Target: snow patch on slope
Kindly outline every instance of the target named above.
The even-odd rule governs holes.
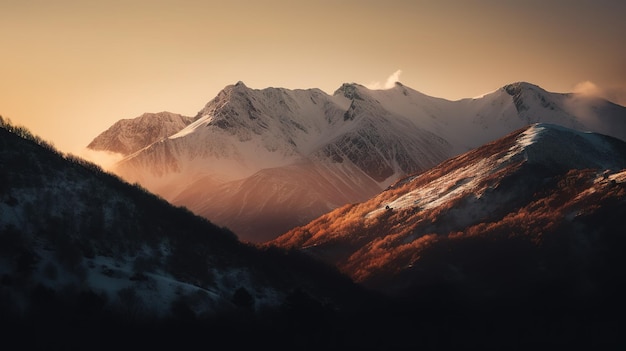
[[[387,210],[387,205],[391,210],[400,209],[415,208],[419,210],[431,209],[460,196],[470,191],[480,196],[481,192],[477,187],[483,177],[490,173],[496,163],[493,158],[488,158],[467,167],[459,168],[445,175],[438,178],[434,181],[407,193],[367,214],[366,218],[377,215]]]

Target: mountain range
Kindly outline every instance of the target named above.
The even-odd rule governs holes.
[[[386,174],[377,162],[343,152],[347,136],[318,154],[325,164],[348,164],[355,169],[368,163],[369,179],[383,189],[361,201],[346,203],[260,244],[247,243],[230,230],[190,211],[75,156],[59,153],[47,142],[0,119],[0,297],[0,325],[5,341],[40,349],[82,349],[195,347],[199,342],[240,348],[260,347],[316,349],[457,349],[464,347],[515,349],[569,347],[612,348],[623,346],[623,254],[625,247],[622,218],[626,213],[626,145],[622,137],[567,127],[560,123],[529,123],[468,151],[440,137],[431,138],[459,153],[427,168],[398,172],[395,180],[374,181],[376,174]],[[171,137],[125,138],[124,147],[137,148],[122,164],[162,145],[170,151],[170,141],[197,134],[194,128],[211,130],[211,121],[161,113],[119,123],[121,130],[134,129],[147,135],[168,133],[166,125],[183,128]],[[338,116],[337,126],[369,118],[347,112],[366,99],[362,94],[393,94],[345,84],[342,88],[350,106]],[[613,134],[620,132],[619,112],[623,107],[593,99],[599,125],[614,123]],[[378,126],[367,135],[391,137],[403,125],[390,117],[392,126]],[[261,143],[264,133],[245,133],[239,134]],[[506,130],[493,120],[485,130]],[[279,176],[290,166],[275,167],[275,177]],[[372,151],[384,144],[363,142]],[[372,112],[370,122],[381,115]]]
[[[549,123],[583,131],[592,131],[626,140],[626,108],[601,99],[574,93],[552,93],[525,81],[509,84],[483,96],[454,101],[428,96],[398,82],[392,89],[372,90],[355,83],[345,83],[331,95],[317,89],[249,88],[242,81],[224,88],[193,117],[163,112],[120,121],[96,137],[87,147],[92,150],[121,153],[123,157],[111,170],[127,181],[138,184],[178,206],[183,206],[221,226],[231,229],[241,240],[256,243],[268,242],[296,226],[303,225],[329,211],[353,203],[365,201],[405,176],[426,170],[446,160],[499,138],[513,131],[534,123]]]

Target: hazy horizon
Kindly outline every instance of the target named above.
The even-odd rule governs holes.
[[[336,1],[324,0],[302,3],[276,0],[232,3],[212,1],[82,1],[62,0],[57,2],[0,0],[0,47],[3,51],[0,78],[0,115],[28,128],[65,152],[77,152],[96,136],[119,119],[136,117],[146,112],[168,111],[193,116],[225,86],[241,81],[251,88],[282,87],[292,89],[318,88],[330,94],[344,83],[354,82],[379,90],[395,80],[428,95],[454,100],[482,95],[512,82],[527,81],[553,92],[587,91],[626,106],[626,48],[623,44],[625,3],[617,1],[411,1]]]

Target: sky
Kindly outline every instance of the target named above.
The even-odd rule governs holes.
[[[523,1],[493,0],[383,0],[313,0],[307,1],[261,0],[206,1],[192,0],[0,0],[0,115],[52,143],[61,151],[77,154],[96,136],[118,120],[137,117],[146,112],[168,111],[193,116],[225,86],[241,81],[251,88],[281,87],[291,89],[318,88],[331,94],[344,83],[357,83],[380,90],[395,80],[426,94],[451,100],[476,97],[517,81],[530,82],[552,92],[585,91],[626,106],[626,1],[527,0]]]

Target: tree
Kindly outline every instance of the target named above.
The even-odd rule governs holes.
[[[245,310],[253,311],[254,309],[255,302],[254,298],[244,287],[240,287],[235,291],[231,300],[235,305]]]

